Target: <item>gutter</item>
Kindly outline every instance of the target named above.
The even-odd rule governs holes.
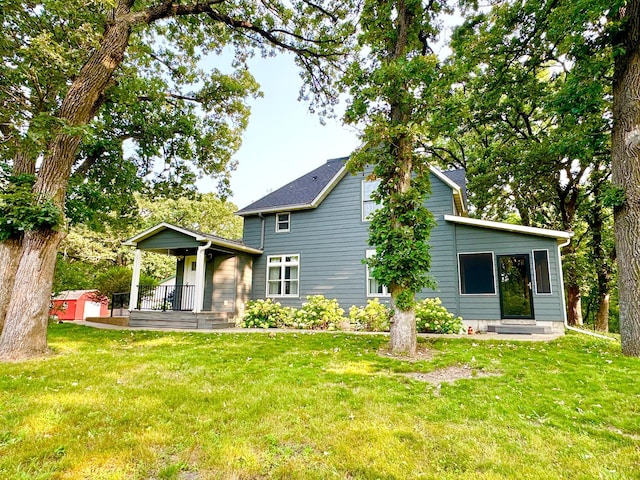
[[[261,233],[260,250],[264,250],[265,232],[265,219],[262,212],[258,212],[258,216],[261,220]]]
[[[617,339],[603,335],[574,327],[568,325],[567,313],[566,308],[566,301],[564,291],[564,287],[561,290],[561,298],[563,307],[563,316],[564,326],[565,330],[569,330],[575,332],[583,334],[602,339],[613,341],[617,343]],[[562,266],[561,261],[561,249],[566,246],[570,244],[570,239],[567,239],[566,241],[558,245],[558,254],[559,272],[561,284],[564,286],[564,282]]]
[[[204,286],[206,270],[206,264],[204,260],[205,252],[212,246],[212,240],[209,240],[206,244],[198,247],[197,250],[197,266],[203,266],[203,271],[199,271],[196,269],[197,276],[195,286],[196,291],[195,293],[193,313],[197,314],[201,312],[204,298]]]

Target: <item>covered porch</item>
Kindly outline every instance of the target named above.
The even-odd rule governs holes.
[[[133,271],[129,302],[130,315],[128,323],[132,326],[146,326],[156,328],[191,328],[198,329],[221,328],[234,325],[244,312],[244,306],[251,294],[253,257],[263,252],[239,242],[187,229],[166,223],[161,223],[127,240],[124,244],[135,248]],[[143,267],[143,250],[175,257],[175,280],[171,283],[152,287],[140,285],[140,273]]]

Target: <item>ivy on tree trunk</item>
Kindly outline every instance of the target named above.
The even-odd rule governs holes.
[[[354,173],[373,166],[371,177],[381,180],[373,198],[382,205],[371,217],[369,244],[376,247],[376,255],[366,260],[375,279],[389,288],[394,311],[390,327],[390,349],[395,353],[415,355],[417,343],[414,305],[416,294],[426,287],[433,287],[435,283],[429,274],[431,259],[428,239],[435,222],[425,205],[426,196],[430,193],[429,168],[426,158],[415,151],[419,142],[433,133],[428,126],[429,108],[433,103],[432,88],[439,75],[437,58],[430,51],[428,43],[436,32],[433,22],[441,7],[437,1],[426,5],[416,0],[365,1],[359,25],[361,29],[360,44],[371,53],[351,65],[344,79],[354,98],[344,117],[347,123],[364,123],[363,144],[351,157],[350,166]]]

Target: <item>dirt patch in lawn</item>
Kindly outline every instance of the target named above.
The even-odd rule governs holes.
[[[499,376],[499,373],[491,372],[486,372],[480,369],[474,369],[467,365],[461,366],[454,366],[438,369],[432,372],[425,373],[414,372],[403,374],[408,377],[417,380],[430,383],[438,387],[444,383],[452,383],[460,379],[478,378],[482,377]]]
[[[378,355],[382,357],[411,362],[430,360],[435,356],[435,352],[427,347],[422,345],[418,345],[415,356],[399,355],[394,353],[387,349],[383,348],[378,351]]]

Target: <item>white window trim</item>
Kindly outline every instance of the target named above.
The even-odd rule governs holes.
[[[543,296],[553,296],[553,284],[551,280],[551,261],[549,251],[548,249],[533,249],[531,254],[532,274],[534,285],[533,291],[534,295]],[[547,251],[547,268],[549,275],[549,284],[550,292],[546,293],[538,293],[538,282],[536,270],[535,253],[539,251]]]
[[[265,298],[300,298],[300,288],[301,266],[301,255],[298,253],[293,253],[291,254],[287,254],[273,255],[267,256],[266,275],[265,282],[266,294]],[[282,294],[278,295],[269,293],[269,268],[271,264],[269,259],[276,257],[292,257],[296,255],[298,259],[297,263],[285,262],[280,262],[279,266],[282,270],[282,268],[288,266],[294,266],[294,265],[298,267],[298,276],[297,280],[298,288],[298,294]],[[279,282],[284,282],[285,278],[281,278]]]
[[[498,296],[499,292],[497,274],[497,267],[496,263],[495,254],[493,251],[481,251],[479,252],[458,252],[457,257],[458,262],[457,266],[458,272],[458,279],[459,295],[467,297],[493,297]],[[491,254],[492,258],[492,267],[494,283],[494,293],[474,294],[462,293],[461,269],[460,266],[460,255],[473,255],[475,254]]]
[[[370,277],[369,272],[369,268],[368,264],[365,264],[365,271],[366,293],[366,298],[387,298],[392,297],[386,285],[382,285],[383,289],[383,293],[374,293],[370,292],[370,286],[369,279],[374,277]],[[376,255],[376,249],[368,249],[365,253],[366,258],[370,258]]]
[[[283,233],[290,232],[291,222],[291,213],[289,212],[279,212],[281,213],[276,213],[275,218],[275,232],[278,233]],[[286,215],[284,214],[288,215],[287,228],[282,230],[279,226],[280,222],[279,219],[280,215]]]
[[[371,219],[366,217],[365,216],[364,201],[374,201],[370,198],[365,198],[365,183],[380,182],[380,180],[376,180],[370,181],[363,179],[361,183],[361,200],[360,204],[361,208],[361,222],[371,223]],[[383,205],[377,204],[379,209]]]

